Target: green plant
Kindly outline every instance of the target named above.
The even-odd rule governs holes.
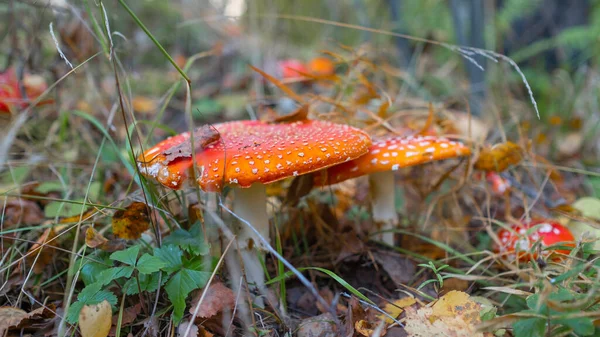
[[[191,291],[205,286],[211,274],[213,267],[212,260],[207,265],[205,257],[209,251],[209,246],[205,241],[199,223],[195,223],[188,232],[180,228],[165,238],[163,247],[156,247],[152,250],[139,256],[143,245],[139,243],[124,250],[116,251],[106,258],[101,258],[104,253],[94,254],[101,261],[88,262],[82,267],[81,274],[86,286],[79,294],[76,302],[71,305],[68,311],[67,318],[68,323],[77,323],[79,312],[84,305],[95,304],[106,300],[113,306],[117,304],[116,288],[126,295],[138,295],[144,292],[151,293],[157,291],[163,287],[173,307],[173,320],[177,325],[181,320],[186,306],[185,301]]]
[[[444,269],[445,269],[449,267],[449,265],[441,265],[440,267],[436,267],[432,261],[430,261],[426,264],[418,264],[418,266],[431,269],[434,274],[436,278],[434,279],[430,279],[423,282],[416,290],[420,290],[428,284],[437,282],[439,284],[439,288],[443,288],[444,279],[449,277],[448,276],[442,275],[439,273]]]

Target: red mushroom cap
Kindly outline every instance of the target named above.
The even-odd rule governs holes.
[[[21,93],[17,77],[14,69],[11,68],[0,74],[0,112],[9,112],[15,107],[26,107],[31,101],[40,95],[48,88],[44,78],[38,75],[24,74],[23,79],[23,87],[27,96],[26,100]]]
[[[332,184],[364,175],[384,171],[394,171],[400,168],[422,164],[433,161],[447,159],[462,156],[466,156],[470,154],[470,149],[460,142],[449,140],[445,138],[430,136],[411,136],[407,137],[393,137],[374,141],[367,154],[359,158],[327,169],[326,175],[316,177],[315,185],[320,186]]]
[[[266,184],[290,177],[304,174],[319,170],[354,159],[366,153],[371,142],[369,136],[363,131],[350,126],[323,121],[313,121],[308,120],[291,123],[271,124],[259,121],[242,121],[230,122],[214,125],[221,139],[209,143],[196,153],[196,159],[200,174],[197,182],[204,191],[218,191],[228,184],[249,187],[256,182]],[[190,140],[189,133],[184,133],[161,142],[138,158],[141,173],[156,179],[165,186],[175,190],[181,188],[182,183],[189,175],[188,171],[192,166],[191,156],[181,156],[171,161],[165,160],[164,150]]]
[[[535,259],[538,254],[529,252],[536,241],[541,240],[542,247],[547,247],[562,242],[567,246],[574,246],[574,237],[569,229],[552,220],[544,219],[540,219],[531,221],[522,225],[513,225],[510,230],[502,228],[497,234],[501,244],[500,246],[494,244],[494,251],[497,253],[509,253],[505,255],[509,260],[513,260],[517,258],[520,260]],[[558,249],[553,251],[562,254],[569,254],[569,250],[562,250]],[[548,250],[544,250],[543,255],[551,254]]]
[[[278,63],[281,72],[282,78],[286,79],[303,77],[302,73],[307,73],[307,68],[302,61],[295,59],[286,59],[288,60],[283,60]]]

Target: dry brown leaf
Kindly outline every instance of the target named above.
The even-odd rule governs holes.
[[[79,325],[82,337],[108,337],[112,323],[112,309],[110,303],[105,300],[103,302],[93,305],[85,305],[81,310],[79,314]]]
[[[114,213],[112,220],[112,225],[113,233],[119,238],[132,240],[141,237],[142,233],[147,230],[150,226],[149,218],[146,204],[139,202],[134,202],[126,208],[126,210],[120,210]]]
[[[194,146],[194,150],[198,151],[205,148],[206,146],[219,140],[220,139],[220,135],[216,129],[210,125],[204,125],[195,129],[193,134]],[[163,163],[165,165],[178,158],[187,158],[192,157],[192,152],[191,141],[184,141],[163,151],[162,153],[165,157]]]
[[[510,166],[518,164],[522,159],[522,150],[520,146],[511,142],[494,144],[491,148],[485,149],[482,150],[477,161],[475,162],[474,167],[479,170],[487,171],[500,172],[505,171]]]
[[[283,116],[279,116],[273,119],[270,123],[278,124],[281,123],[291,123],[301,121],[306,121],[308,118],[309,109],[309,105],[308,104],[304,104],[291,113]]]
[[[232,290],[223,285],[221,282],[215,282],[210,285],[197,313],[197,317],[204,318],[209,318],[225,310],[231,310],[235,303],[235,295]],[[196,306],[201,296],[201,292],[199,292],[193,300],[189,312],[193,315]]]
[[[11,227],[17,224],[32,225],[40,224],[44,219],[44,215],[40,207],[35,202],[22,199],[9,199],[5,204],[3,218],[4,220],[3,225],[6,227]]]
[[[11,307],[0,307],[0,334],[4,335],[5,332],[11,327],[15,327],[23,320],[28,317],[28,313],[23,310],[17,308]]]
[[[86,245],[91,248],[96,248],[104,246],[108,241],[102,234],[97,231],[92,227],[88,227],[86,230],[85,241]]]
[[[4,336],[5,332],[12,328],[17,329],[27,329],[42,320],[55,317],[55,306],[51,303],[50,305],[36,309],[28,313],[20,309],[11,307],[0,307],[0,335]],[[39,325],[35,326],[39,329]]]
[[[394,283],[398,285],[403,284],[407,284],[413,277],[416,271],[415,263],[411,260],[396,253],[382,250],[380,251],[376,251],[373,255],[375,259],[387,273]]]
[[[29,265],[33,265],[33,272],[37,274],[42,273],[46,266],[52,261],[55,251],[56,250],[52,247],[53,243],[49,242],[56,237],[56,233],[53,227],[51,227],[46,229],[36,242],[29,250],[27,256],[27,261]]]

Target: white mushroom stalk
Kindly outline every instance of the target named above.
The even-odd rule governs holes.
[[[265,185],[258,183],[254,183],[248,188],[234,188],[235,196],[233,204],[233,210],[237,216],[246,221],[255,228],[266,241],[269,242],[270,234],[269,220],[266,209],[266,190]],[[251,286],[261,288],[265,282],[265,277],[261,261],[265,256],[263,243],[246,224],[240,223],[236,231],[237,235],[237,242],[244,265],[247,283]],[[258,298],[254,301],[257,306],[264,306],[263,300]]]
[[[369,174],[369,182],[371,199],[372,217],[378,232],[374,237],[375,240],[380,241],[390,246],[394,246],[394,234],[393,230],[399,225],[399,219],[395,207],[395,184],[393,171],[383,171]]]

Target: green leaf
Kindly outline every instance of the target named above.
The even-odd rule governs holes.
[[[102,290],[102,285],[98,283],[94,283],[86,287],[79,293],[77,302],[73,303],[69,308],[67,315],[67,322],[73,324],[78,321],[79,313],[84,305],[91,305],[99,303],[107,300],[112,306],[116,305],[117,301],[117,297],[111,292],[106,290]]]
[[[181,269],[182,265],[182,257],[183,253],[180,248],[174,245],[164,245],[160,248],[154,248],[154,256],[159,258],[163,260],[167,265],[162,269],[170,273]]]
[[[591,318],[581,317],[583,318],[573,318],[559,319],[555,319],[553,323],[562,325],[567,326],[573,330],[577,335],[586,336],[590,336],[594,334],[595,329],[593,321]]]
[[[173,319],[175,324],[177,324],[181,321],[186,305],[185,301],[190,292],[196,289],[203,287],[207,282],[210,277],[211,273],[198,271],[187,269],[183,269],[172,276],[172,277],[167,283],[165,287],[169,300],[171,301],[174,307],[173,312]]]
[[[125,250],[115,252],[110,255],[110,259],[118,261],[126,264],[131,266],[135,266],[140,247],[139,245],[135,245]]]
[[[84,209],[83,202],[84,201],[80,200],[81,203],[68,203],[56,201],[49,202],[45,207],[44,210],[45,217],[49,218],[62,217],[68,217],[75,216],[81,214]]]
[[[98,281],[100,273],[110,268],[109,265],[93,261],[91,261],[84,264],[81,269],[80,276],[86,286],[87,286]],[[106,261],[109,262],[111,261]]]
[[[102,285],[106,285],[113,281],[122,277],[130,278],[134,270],[134,268],[130,266],[123,266],[119,267],[116,267],[104,270],[98,274],[97,278],[97,282]]]
[[[546,320],[539,318],[528,318],[517,321],[513,325],[513,333],[515,337],[544,337],[546,328],[545,329]]]
[[[189,231],[184,230],[180,229],[175,230],[172,234],[165,238],[164,243],[166,245],[171,244],[176,245],[182,247],[187,251],[192,254],[197,255],[205,255],[209,253],[210,245],[206,241],[200,223],[196,221],[191,227]]]
[[[139,260],[136,267],[141,274],[149,274],[154,273],[160,270],[166,266],[166,262],[161,258],[147,254],[142,255]]]
[[[135,278],[130,279],[123,285],[123,290],[127,295],[131,295],[138,294],[140,289],[142,291],[153,292],[157,290],[159,286],[159,277],[161,273],[155,273],[147,275],[142,274],[138,275],[140,284],[139,289]],[[164,285],[168,280],[168,276],[163,274],[161,285]]]

